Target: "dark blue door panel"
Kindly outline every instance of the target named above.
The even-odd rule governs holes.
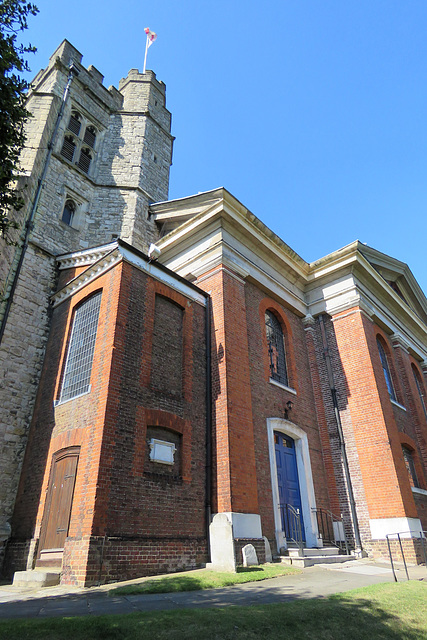
[[[295,443],[293,439],[278,432],[274,432],[276,462],[278,481],[280,507],[282,516],[282,524],[285,534],[290,537],[288,529],[288,518],[286,517],[287,505],[291,505],[294,509],[299,511],[301,522],[301,530],[304,535],[304,528],[302,516],[302,508],[296,456]]]

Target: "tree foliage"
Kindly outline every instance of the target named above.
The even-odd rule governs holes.
[[[35,15],[39,11],[35,5],[21,0],[1,0],[0,5],[0,233],[8,243],[8,231],[12,228],[17,228],[17,224],[7,216],[12,209],[19,210],[23,204],[22,197],[15,187],[16,176],[19,168],[19,155],[25,143],[24,123],[30,115],[25,107],[25,95],[29,85],[20,75],[23,71],[29,71],[28,63],[25,59],[25,55],[36,50],[32,45],[25,46],[18,42],[18,34],[28,28],[27,19],[29,15]]]

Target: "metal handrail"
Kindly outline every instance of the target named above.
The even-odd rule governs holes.
[[[300,510],[292,505],[285,503],[279,503],[279,507],[281,514],[282,526],[287,540],[290,540],[296,544],[298,548],[298,552],[301,557],[303,554],[303,546],[304,548],[302,531]]]
[[[421,540],[421,547],[424,557],[424,561],[427,569],[427,553],[426,549],[427,531],[422,530],[416,539],[413,535],[414,531],[395,532],[397,533],[386,534],[386,537],[391,566],[395,582],[398,582],[393,561],[393,557],[391,548],[390,543],[390,537],[397,536],[407,579],[409,581],[410,579],[403,548],[401,540],[401,536],[405,536],[410,533],[410,539]]]
[[[321,537],[324,542],[334,545],[342,551],[345,549],[346,554],[349,555],[349,546],[346,533],[344,528],[342,515],[339,517],[330,510],[322,508],[312,508],[312,511],[316,513],[317,524],[320,537]],[[337,535],[341,532],[343,539]]]

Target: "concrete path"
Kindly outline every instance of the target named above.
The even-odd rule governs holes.
[[[124,596],[109,595],[109,591],[117,587],[119,583],[89,588],[49,587],[36,591],[25,590],[7,585],[0,586],[0,619],[9,618],[40,617],[119,614],[160,610],[173,610],[187,608],[199,608],[278,603],[301,598],[311,598],[322,597],[360,587],[394,580],[389,565],[364,560],[350,562],[339,565],[319,565],[305,569],[301,574],[286,576],[224,588],[200,591],[159,594]],[[410,579],[427,580],[427,568],[423,566],[409,567]],[[399,581],[406,581],[405,572],[400,567],[397,571]],[[139,579],[120,584],[138,583],[144,579]]]

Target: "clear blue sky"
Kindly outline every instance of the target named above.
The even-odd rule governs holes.
[[[170,187],[170,199],[224,186],[306,260],[312,261],[357,239],[408,263],[423,289],[427,293],[426,243],[427,235],[427,0],[263,0],[156,0],[86,1],[35,0],[41,13],[30,21],[30,30],[23,36],[39,49],[29,61],[34,72],[43,66],[64,37],[82,52],[84,65],[94,64],[105,76],[105,85],[117,84],[133,66],[142,70],[145,39],[143,30],[147,25],[159,35],[149,52],[148,65],[167,86],[167,105],[172,113],[172,132],[176,137]]]

